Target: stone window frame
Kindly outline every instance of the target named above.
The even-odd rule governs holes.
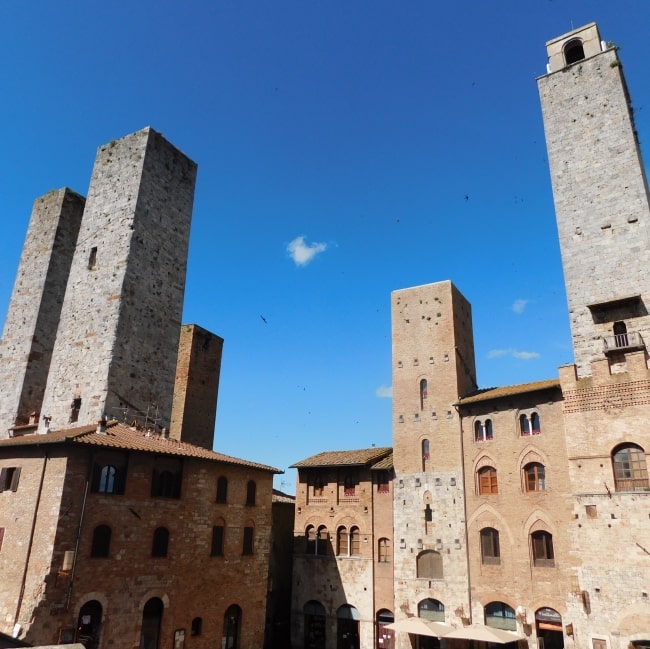
[[[479,529],[479,542],[482,565],[501,565],[500,540],[500,533],[498,529],[492,526],[487,526]]]
[[[17,492],[21,471],[21,466],[12,466],[10,467],[5,467],[0,470],[0,492],[8,491]]]

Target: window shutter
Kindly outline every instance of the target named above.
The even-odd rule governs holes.
[[[17,491],[19,480],[20,475],[21,471],[21,467],[16,467],[14,470],[11,482],[10,488],[13,492]]]
[[[7,485],[6,485],[8,469],[7,468],[3,468],[0,472],[0,492],[2,492],[6,490]]]

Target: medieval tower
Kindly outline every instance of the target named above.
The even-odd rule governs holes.
[[[648,271],[650,246],[650,213],[647,182],[642,164],[630,101],[616,47],[601,41],[596,23],[592,23],[547,42],[548,74],[538,79],[567,294],[575,360],[579,377],[589,375],[591,362],[607,354],[614,372],[624,368],[623,352],[643,348],[643,339],[650,340],[650,316],[647,309],[650,298],[650,275]]]
[[[400,616],[414,615],[440,621],[445,621],[444,603],[453,610],[468,611],[468,579],[463,482],[463,451],[460,419],[454,405],[460,398],[476,389],[474,348],[470,305],[450,281],[394,291],[391,298],[392,326],[394,489],[394,540],[395,609],[401,611]],[[418,610],[418,603],[424,600],[435,602],[432,610]]]
[[[39,199],[34,210],[3,337],[2,372],[2,437],[17,425],[24,424],[32,412],[40,413],[41,431],[95,423],[102,417],[150,423],[161,428],[170,426],[196,169],[196,165],[150,127],[99,148],[83,213],[79,223],[83,199],[65,190]],[[14,376],[22,386],[11,394]]]

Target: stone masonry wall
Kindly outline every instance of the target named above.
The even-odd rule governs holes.
[[[149,127],[99,148],[95,164],[62,312],[43,404],[43,415],[50,417],[52,429],[65,427],[71,420],[72,399],[81,399],[77,420],[79,424],[93,423],[102,416],[142,420],[146,413],[161,426],[169,427],[185,278],[186,262],[196,169],[196,165]]]
[[[16,424],[27,424],[31,413],[40,411],[63,300],[84,206],[84,198],[68,189],[63,189],[50,192],[35,200],[0,344],[0,438],[9,437],[9,428]]]
[[[568,301],[575,356],[579,376],[586,376],[591,361],[603,356],[603,336],[612,336],[612,320],[625,320],[623,312],[596,322],[587,306],[641,294],[643,304],[632,320],[632,327],[650,341],[650,317],[647,309],[650,302],[650,213],[647,183],[642,163],[627,89],[616,50],[610,49],[538,79]]]
[[[183,325],[180,330],[180,336],[170,431],[170,438],[179,439],[212,450],[214,442],[214,433],[223,343],[223,339],[196,325]]]

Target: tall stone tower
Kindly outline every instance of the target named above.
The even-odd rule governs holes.
[[[624,353],[644,348],[644,341],[650,341],[650,213],[647,181],[643,167],[628,93],[616,48],[601,41],[596,24],[592,23],[547,42],[548,73],[538,79],[567,293],[575,358],[579,378],[590,374],[590,362],[608,357],[613,373],[625,368]]]
[[[176,369],[176,375],[170,432],[170,438],[179,439],[212,450],[214,442],[214,432],[223,343],[222,338],[194,324],[181,326]]]
[[[442,601],[447,608],[446,619],[452,620],[456,609],[469,610],[463,478],[463,452],[461,423],[454,405],[458,400],[476,389],[476,381],[471,306],[449,280],[392,292],[393,443],[394,451],[394,545],[395,609],[404,617],[418,614],[418,602],[426,598]],[[423,617],[440,615],[440,611],[420,612]]]
[[[183,302],[188,244],[196,171],[196,165],[150,127],[99,148],[94,167],[78,239],[70,271],[41,412],[42,428],[60,429],[70,425],[92,424],[103,416],[142,420],[145,416],[164,428],[169,426],[172,404],[180,322]]]
[[[66,287],[84,207],[84,198],[68,189],[51,192],[35,200],[0,345],[0,438],[8,437],[10,428],[28,425],[31,414],[40,411]]]

